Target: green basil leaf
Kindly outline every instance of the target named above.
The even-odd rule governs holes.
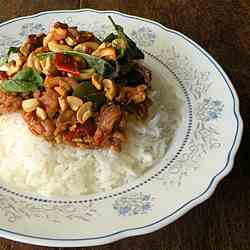
[[[125,43],[127,48],[128,54],[130,60],[135,60],[144,59],[144,55],[142,51],[137,47],[135,42],[131,39],[129,37],[124,31],[124,30],[122,27],[122,26],[115,24],[115,23],[111,17],[112,16],[108,16],[108,17],[113,25],[117,33],[119,38],[124,40]]]
[[[1,85],[1,89],[6,92],[28,92],[37,90],[39,88],[33,83],[28,81],[24,81],[11,79],[9,80],[5,80]]]
[[[118,38],[123,39],[127,49],[129,46],[127,39],[127,38],[126,34],[125,34],[122,26],[115,24],[115,23],[111,17],[112,16],[108,16],[108,17],[115,29],[118,35]]]
[[[118,36],[113,33],[110,34],[106,37],[104,38],[102,42],[111,42],[115,39],[118,38],[116,37]]]
[[[123,48],[119,48],[117,49],[118,55],[118,57],[121,58],[125,56],[126,50]]]
[[[128,56],[130,60],[137,60],[144,59],[144,53],[135,45],[132,44],[134,43],[134,42],[131,40],[133,43],[132,43],[129,41]]]
[[[17,73],[13,79],[5,80],[2,82],[1,87],[2,90],[8,92],[27,92],[34,91],[42,87],[43,85],[43,79],[38,72],[31,68],[25,68]]]
[[[5,56],[1,58],[0,61],[0,66],[4,65],[4,64],[8,63],[8,57]]]
[[[7,52],[5,56],[0,59],[0,66],[4,65],[4,64],[8,63],[9,56],[13,53],[18,53],[19,51],[19,47],[10,47]]]
[[[90,67],[95,69],[97,73],[103,76],[104,77],[108,77],[106,78],[112,77],[113,74],[115,70],[113,66],[110,63],[103,59],[98,57],[80,52],[76,51],[67,51],[63,53],[65,54],[74,56],[80,56],[84,58],[87,62]]]
[[[27,67],[17,73],[14,78],[16,80],[25,81],[29,81],[31,82],[38,87],[43,87],[43,79],[39,73],[32,68]]]
[[[101,58],[91,55],[87,54],[77,51],[66,51],[62,54],[73,56],[79,56],[85,59],[88,64],[90,67],[95,69],[97,73],[105,77],[110,78],[108,77],[113,77],[113,75],[115,71],[114,67],[107,61]],[[46,53],[41,53],[37,54],[37,57],[41,59],[43,59],[47,57],[48,56],[54,56],[55,54],[55,52],[44,52]]]
[[[11,53],[18,53],[20,48],[18,47],[11,47],[8,49],[7,56],[9,57]]]
[[[85,101],[90,101],[94,103],[96,107],[96,109],[98,109],[106,102],[106,98],[103,92],[102,91],[98,91],[91,83],[90,81],[85,81],[83,82],[78,84],[73,93],[73,95],[78,97],[84,100]]]
[[[40,59],[41,60],[45,59],[50,56],[55,56],[55,52],[43,52],[45,53],[40,53],[36,54],[36,57]]]

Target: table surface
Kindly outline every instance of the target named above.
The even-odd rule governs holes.
[[[244,123],[244,132],[241,145],[235,161],[235,165],[232,171],[219,185],[213,196],[209,200],[193,209],[177,221],[159,231],[146,235],[122,240],[108,245],[88,248],[90,250],[118,250],[140,249],[175,250],[208,250],[245,250],[250,249],[250,239],[249,235],[250,227],[250,169],[247,154],[250,138],[249,128],[250,112],[250,8],[250,0],[171,0],[95,0],[62,0],[58,1],[50,0],[7,0],[0,0],[0,22],[19,16],[28,15],[47,10],[87,8],[102,9],[111,9],[152,19],[166,26],[177,30],[187,35],[208,51],[219,63],[224,69],[232,81],[240,99],[241,113]],[[14,249],[37,250],[54,249],[23,244],[8,240],[0,239],[0,250]]]

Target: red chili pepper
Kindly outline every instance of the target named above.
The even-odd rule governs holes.
[[[8,78],[8,76],[6,72],[4,71],[0,71],[0,80],[3,80]]]
[[[74,60],[71,56],[65,55],[61,53],[56,53],[55,64],[57,69],[65,72],[70,73],[75,76],[80,76],[80,72],[77,68],[76,62]]]

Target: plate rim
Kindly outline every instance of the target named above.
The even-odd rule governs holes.
[[[240,114],[239,99],[235,89],[231,81],[220,65],[216,62],[214,58],[197,43],[187,36],[180,32],[166,27],[158,22],[145,18],[127,14],[118,11],[110,10],[98,10],[87,8],[82,9],[66,10],[55,10],[39,12],[33,15],[23,16],[11,19],[0,24],[1,27],[16,21],[33,18],[48,14],[57,13],[93,12],[100,14],[109,13],[140,20],[145,22],[153,24],[168,32],[174,33],[185,40],[201,52],[213,65],[218,71],[223,78],[232,96],[233,102],[233,112],[237,123],[237,127],[234,139],[229,151],[223,168],[212,178],[207,187],[203,192],[187,202],[170,214],[154,222],[144,226],[136,228],[130,228],[118,231],[108,235],[82,239],[54,239],[27,235],[3,229],[0,228],[0,234],[2,237],[26,243],[38,245],[57,247],[67,247],[90,246],[102,245],[116,241],[125,238],[150,233],[159,229],[171,223],[179,218],[196,206],[205,201],[210,197],[211,197],[220,181],[231,171],[234,164],[235,157],[241,141],[243,130],[243,122]]]

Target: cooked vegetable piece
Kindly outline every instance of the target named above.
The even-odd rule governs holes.
[[[43,85],[43,79],[38,72],[31,68],[24,68],[24,69],[18,72],[13,79],[5,80],[3,81],[1,85],[1,89],[7,92],[25,92],[34,91],[42,87]]]
[[[55,62],[56,68],[61,71],[64,71],[71,74],[75,76],[80,76],[80,72],[77,68],[77,66],[74,60],[71,56],[65,55],[61,53],[56,53]]]
[[[84,100],[85,101],[90,101],[94,103],[97,109],[106,102],[106,99],[104,94],[102,91],[98,91],[91,83],[90,81],[85,81],[81,83],[74,89],[73,95],[78,97]]]

